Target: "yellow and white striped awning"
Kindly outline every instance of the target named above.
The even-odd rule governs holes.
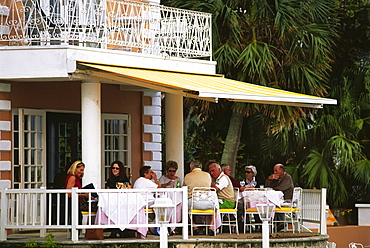
[[[126,67],[102,64],[98,64],[85,62],[79,62],[79,65],[85,66],[89,69],[87,74],[125,82],[138,86],[165,92],[177,94],[181,94],[188,97],[195,97],[201,99],[214,101],[220,98],[223,98],[232,101],[268,104],[296,106],[317,108],[321,108],[325,104],[337,104],[337,100],[296,93],[234,80],[228,79],[220,75],[198,74],[170,71],[150,69]]]

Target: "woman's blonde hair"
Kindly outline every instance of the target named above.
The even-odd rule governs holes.
[[[75,161],[70,167],[67,171],[67,175],[74,175],[76,171],[76,169],[83,166],[84,168],[85,166],[85,164],[81,161]],[[84,173],[82,173],[81,178],[84,176]]]

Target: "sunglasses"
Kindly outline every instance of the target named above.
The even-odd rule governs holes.
[[[120,170],[120,168],[118,167],[112,167],[112,170]]]
[[[251,171],[246,171],[247,174],[248,172],[248,174],[253,172]]]
[[[170,172],[176,172],[176,170],[167,170]]]

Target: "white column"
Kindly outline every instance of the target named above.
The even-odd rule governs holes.
[[[81,97],[82,101],[81,105],[82,127],[82,161],[86,164],[83,180],[83,185],[90,183],[94,184],[96,188],[100,189],[102,180],[101,175],[101,84],[97,81],[86,81],[81,84]]]
[[[179,166],[177,173],[177,176],[183,180],[184,176],[184,151],[183,147],[184,143],[183,124],[183,96],[166,93],[165,100],[165,109],[166,113],[165,116],[166,138],[166,162],[169,160],[173,160],[177,162]]]

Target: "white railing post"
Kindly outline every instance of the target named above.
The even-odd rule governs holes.
[[[71,213],[70,213],[72,218],[71,219],[71,240],[73,241],[77,241],[78,239],[78,230],[76,229],[79,224],[79,205],[77,189],[78,189],[77,187],[73,187],[72,189],[71,202]]]
[[[326,213],[326,192],[327,192],[326,188],[322,188],[324,189],[321,189],[321,201],[320,206],[321,211],[320,216],[320,234],[322,235],[326,235],[327,233]]]
[[[183,225],[182,236],[184,240],[187,240],[188,238],[188,188],[187,186],[183,186],[182,189],[183,189],[182,196],[183,197],[182,202],[182,219]]]
[[[5,228],[5,226],[8,220],[7,215],[8,211],[6,193],[7,189],[3,189],[0,189],[1,193],[0,205],[1,207],[0,211],[1,215],[0,222],[0,241],[6,241],[7,239],[7,231]]]
[[[46,215],[46,203],[47,205],[46,198],[46,187],[40,187],[41,190],[43,190],[43,192],[40,197],[40,223],[41,227],[40,232],[40,237],[46,237],[45,219]]]

